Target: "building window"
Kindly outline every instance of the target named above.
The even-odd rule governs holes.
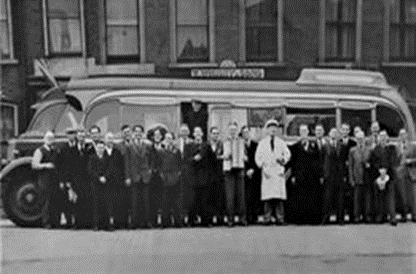
[[[3,60],[14,60],[13,43],[12,29],[11,14],[11,9],[10,0],[0,0],[0,38],[1,36],[0,43],[0,48],[1,52],[0,58],[0,62]]]
[[[249,0],[245,0],[246,24],[246,59],[248,62],[269,61],[273,61],[277,60],[277,24],[277,2],[274,0],[257,1]]]
[[[213,46],[214,30],[213,25],[215,20],[213,17],[213,0],[176,0],[171,2],[171,21],[172,27],[171,31],[172,41],[174,41],[171,54],[172,63],[206,63],[214,61]]]
[[[390,0],[390,17],[389,15],[390,22],[390,48],[389,52],[391,61],[416,61],[416,0]]]
[[[322,14],[321,18],[322,22],[322,31],[321,35],[322,47],[320,59],[325,62],[339,61],[343,62],[360,61],[361,57],[361,37],[362,15],[362,0],[323,0],[321,6],[321,10]]]
[[[283,62],[283,41],[282,37],[283,29],[283,0],[240,0],[240,61],[245,62],[257,63],[274,62]]]
[[[45,51],[46,55],[81,55],[85,52],[83,43],[84,39],[83,14],[83,0],[44,0],[44,13],[45,35]]]
[[[140,60],[140,45],[139,41],[140,41],[139,15],[138,11],[139,9],[137,0],[127,0],[123,1],[111,0],[106,0],[106,30],[107,52],[107,63],[132,62],[138,63]]]

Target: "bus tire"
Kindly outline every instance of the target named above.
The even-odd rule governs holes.
[[[46,201],[41,199],[42,195],[36,181],[37,175],[29,168],[22,167],[15,171],[14,172],[3,191],[3,203],[5,212],[8,218],[15,224],[20,227],[41,227],[43,218],[46,211]]]

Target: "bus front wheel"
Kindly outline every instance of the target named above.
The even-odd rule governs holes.
[[[38,227],[42,226],[42,221],[46,208],[46,201],[43,197],[42,192],[35,180],[36,176],[31,172],[22,172],[12,178],[7,187],[3,202],[4,204],[5,211],[8,217],[12,221],[17,225],[23,227]]]

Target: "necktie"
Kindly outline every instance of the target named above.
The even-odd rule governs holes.
[[[275,147],[274,141],[274,137],[272,134],[270,142],[271,147],[271,151],[273,152]]]

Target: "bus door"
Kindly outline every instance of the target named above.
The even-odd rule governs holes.
[[[372,102],[345,101],[339,102],[339,106],[341,113],[341,118],[340,123],[348,123],[351,128],[351,135],[353,135],[354,128],[358,126],[363,130],[366,135],[370,134],[369,133],[372,121],[376,120],[375,114],[375,110],[376,104]]]

